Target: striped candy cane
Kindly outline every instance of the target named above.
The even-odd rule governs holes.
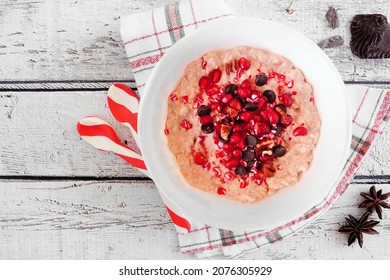
[[[112,151],[133,166],[150,178],[150,175],[147,170],[144,162],[142,156],[120,142],[119,138],[112,127],[106,122],[96,117],[87,117],[78,122],[77,129],[82,139],[86,141],[97,149],[105,151]],[[138,97],[134,91],[125,85],[116,83],[109,88],[107,99],[111,113],[119,122],[129,128],[137,144],[139,145],[139,141],[137,125],[139,101]],[[178,232],[183,233],[190,232],[192,227],[189,219],[182,212],[179,207],[168,198],[160,193],[172,221],[175,225]]]

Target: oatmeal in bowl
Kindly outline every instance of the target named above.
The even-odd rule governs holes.
[[[167,136],[169,148],[175,157],[181,173],[190,185],[200,190],[216,194],[238,202],[247,203],[256,202],[282,188],[292,186],[298,182],[300,175],[308,169],[313,156],[313,152],[320,135],[321,121],[314,101],[313,88],[300,69],[296,68],[292,62],[283,56],[264,50],[243,46],[230,49],[210,51],[198,59],[188,64],[176,88],[168,97],[168,111],[165,132]]]
[[[274,22],[257,19],[232,18],[219,21],[205,27],[182,39],[169,49],[154,68],[141,96],[138,124],[141,151],[148,170],[166,204],[173,205],[192,220],[220,228],[234,230],[265,229],[286,223],[307,213],[322,201],[333,189],[346,161],[351,139],[351,117],[344,84],[337,70],[323,51],[312,41],[296,31]]]

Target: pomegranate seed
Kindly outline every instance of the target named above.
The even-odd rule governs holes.
[[[198,84],[201,89],[205,89],[211,82],[211,79],[207,76],[202,76],[200,79]]]
[[[250,68],[251,64],[249,60],[244,57],[241,57],[238,61],[238,63],[239,67],[243,70],[248,70]]]
[[[287,107],[290,107],[292,105],[293,101],[290,95],[286,93],[283,93],[279,98],[280,100],[283,104],[284,105]]]
[[[229,104],[230,107],[238,111],[240,111],[242,109],[242,105],[239,99],[235,98],[234,99],[233,98]]]
[[[181,102],[184,104],[187,104],[188,102],[188,96],[184,96],[181,98]]]
[[[218,93],[219,92],[219,88],[218,86],[214,84],[211,84],[205,88],[205,90],[206,94],[210,96]]]
[[[239,149],[244,150],[244,149],[246,146],[245,140],[243,139],[235,146]]]
[[[250,112],[241,112],[239,115],[239,119],[244,121],[247,122],[251,119],[252,115]]]
[[[222,97],[221,101],[226,104],[234,97],[230,94],[226,94]]]
[[[247,89],[251,89],[251,83],[249,79],[244,80],[241,84],[240,87]]]
[[[195,98],[194,101],[193,107],[194,109],[198,109],[200,107],[204,100],[203,99],[199,93]]]
[[[191,129],[193,126],[188,120],[185,119],[184,118],[180,124],[181,126],[187,130]]]
[[[257,103],[257,106],[261,109],[265,109],[267,105],[268,101],[268,99],[266,97],[262,96],[260,97],[259,98],[259,99]]]
[[[278,114],[273,110],[269,108],[268,109],[260,111],[260,114],[264,121],[266,121],[268,123],[274,124],[278,122],[279,118]]]
[[[251,94],[250,97],[254,102],[258,102],[261,95],[261,93],[259,91],[255,90],[251,90]]]
[[[223,151],[227,153],[231,153],[235,148],[235,146],[231,144],[227,143],[223,143],[222,147]]]
[[[171,93],[169,96],[169,97],[171,101],[175,101],[178,100],[177,94],[176,96],[174,93]]]
[[[233,132],[241,132],[242,130],[242,126],[237,124],[233,126]]]
[[[220,69],[218,68],[213,70],[209,73],[209,76],[214,84],[215,83],[216,83],[220,81],[222,73]]]
[[[306,128],[304,127],[298,127],[294,129],[293,134],[295,136],[303,136],[307,135],[308,132]]]
[[[221,105],[218,103],[211,103],[210,107],[211,109],[211,110],[220,112],[221,110]]]
[[[164,130],[164,134],[167,135],[169,135],[170,131],[166,128]]]
[[[270,133],[270,129],[268,125],[264,123],[256,123],[254,126],[254,134],[259,137],[260,137],[269,133]]]
[[[231,170],[237,167],[240,163],[240,161],[236,159],[232,158],[228,160],[225,164],[226,167]]]
[[[237,91],[237,94],[243,98],[246,98],[250,96],[251,94],[251,93],[250,89],[239,87]]]
[[[217,192],[219,195],[226,195],[226,189],[222,187],[218,187]]]
[[[242,139],[242,137],[239,133],[235,132],[233,132],[230,138],[230,143],[235,144],[239,143]]]
[[[200,119],[200,123],[203,124],[208,124],[213,122],[213,118],[209,115],[203,115],[205,116],[201,116]]]
[[[314,102],[314,98],[312,96],[309,100],[310,102]]]
[[[194,155],[194,162],[198,165],[203,165],[205,163],[205,159],[204,155],[200,152],[196,152]]]
[[[238,149],[234,149],[236,150],[233,150],[232,154],[235,158],[240,159],[241,159],[242,155],[242,151]]]

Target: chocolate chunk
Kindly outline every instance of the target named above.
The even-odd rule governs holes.
[[[246,104],[245,104],[244,108],[248,111],[255,111],[259,108],[258,107],[256,104],[252,103],[248,103]]]
[[[390,26],[388,23],[386,16],[379,14],[359,14],[354,16],[350,26],[351,37],[350,46],[352,53],[360,58],[367,59],[390,58]]]
[[[230,94],[235,95],[238,88],[238,86],[234,84],[230,84],[226,86],[225,89],[225,93],[229,93]]]
[[[267,98],[268,102],[271,103],[275,101],[276,99],[276,94],[271,90],[266,90],[263,92],[263,96]]]
[[[246,169],[249,170],[252,168],[255,162],[253,159],[251,162],[250,160],[247,164]]]
[[[238,175],[245,175],[249,172],[248,171],[244,166],[240,165],[235,169],[235,173]]]
[[[209,134],[213,132],[214,130],[214,124],[212,123],[208,123],[210,124],[205,124],[201,125],[201,131],[206,134]]]
[[[274,135],[277,136],[279,136],[282,130],[282,125],[278,123],[275,128],[273,128],[275,131]]]
[[[339,20],[337,12],[335,8],[331,6],[330,6],[325,16],[327,20],[328,21],[331,28],[334,29],[338,27],[339,27]]]
[[[319,42],[318,45],[319,47],[323,49],[326,48],[332,48],[340,46],[344,44],[344,39],[339,35],[335,35]]]
[[[273,154],[277,157],[281,157],[285,155],[287,151],[286,148],[280,145],[276,145],[273,149]]]
[[[255,136],[251,135],[247,135],[245,139],[246,145],[251,148],[253,148],[257,143],[257,138]]]
[[[197,112],[197,114],[200,118],[200,116],[209,115],[211,113],[211,109],[205,105],[201,105],[198,109]]]
[[[264,74],[258,74],[260,75],[256,75],[255,80],[255,84],[258,86],[262,86],[266,84],[268,80],[268,77]]]
[[[249,148],[243,152],[242,155],[242,160],[246,161],[247,162],[251,161],[253,160],[255,156],[255,152],[254,149],[250,148]]]

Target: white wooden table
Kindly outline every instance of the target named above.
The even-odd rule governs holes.
[[[105,103],[106,90],[114,80],[134,85],[119,33],[119,17],[166,4],[169,0],[40,0],[1,0],[0,5],[0,259],[168,259],[192,259],[192,255],[183,255],[179,252],[176,234],[153,183],[114,155],[99,152],[80,140],[75,128],[77,121],[87,115],[96,115],[113,122],[122,139],[133,143],[129,133],[112,119]],[[362,200],[358,193],[368,190],[371,184],[390,192],[390,129],[389,124],[375,147],[371,151],[353,182],[337,203],[318,220],[293,236],[244,256],[249,259],[390,259],[390,210],[386,211],[377,236],[365,236],[365,247],[361,250],[357,244],[346,246],[348,236],[336,233],[347,214],[362,215],[362,210],[356,207]],[[345,46],[326,50],[347,84],[368,84],[374,87],[390,87],[390,60],[361,60],[351,54],[348,46],[349,36],[349,22],[356,13],[381,13],[390,17],[390,2],[386,0],[359,1],[351,0],[318,1],[314,0],[293,1],[291,8],[295,10],[292,14],[285,12],[291,1],[227,0],[237,15],[269,19],[289,25],[316,41],[338,33],[346,39]],[[335,30],[330,29],[324,17],[329,4],[339,9],[340,27]]]

